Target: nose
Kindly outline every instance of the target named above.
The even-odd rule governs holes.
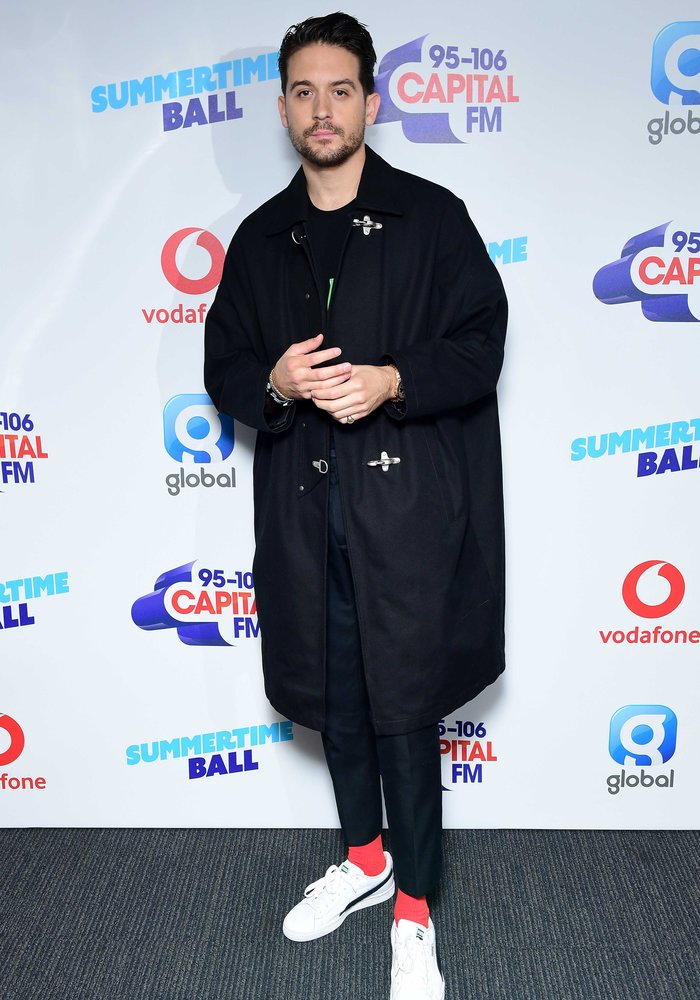
[[[317,94],[314,102],[313,117],[318,120],[324,120],[332,116],[332,112],[328,95],[321,93]]]

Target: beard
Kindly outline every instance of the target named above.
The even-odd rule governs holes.
[[[288,132],[291,143],[298,153],[306,160],[312,164],[321,167],[331,167],[340,165],[352,156],[360,147],[364,140],[365,127],[363,122],[356,132],[351,132],[347,137],[344,129],[327,124],[320,126],[316,125],[300,133],[289,125]],[[322,145],[312,145],[310,138],[316,131],[332,131],[342,139],[341,143],[334,148],[326,147]]]

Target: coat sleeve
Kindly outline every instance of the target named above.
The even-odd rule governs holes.
[[[221,282],[205,323],[204,380],[206,390],[218,410],[259,431],[282,432],[290,426],[294,418],[295,404],[285,407],[275,404],[267,394],[266,389],[272,364],[266,354],[239,230],[233,239],[227,253]]]
[[[386,413],[398,420],[425,416],[467,405],[495,390],[502,365],[507,318],[507,302],[501,279],[462,201],[456,198],[441,220],[430,313],[430,328],[425,339],[385,355],[385,360],[396,365],[401,375],[406,399],[403,408],[390,403],[385,404]]]

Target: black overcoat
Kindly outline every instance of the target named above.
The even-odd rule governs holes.
[[[291,343],[325,332],[323,346],[341,346],[341,360],[359,364],[395,363],[401,373],[406,399],[404,411],[389,403],[351,425],[334,423],[334,437],[374,731],[381,735],[404,733],[435,722],[479,693],[504,669],[504,541],[499,424],[495,389],[502,363],[507,307],[501,280],[462,202],[443,187],[394,168],[368,148],[356,204],[348,213],[348,232],[328,312],[306,231],[308,205],[304,175],[300,168],[288,187],[243,220],[228,250],[222,280],[205,325],[205,385],[217,408],[258,431],[254,463],[255,557],[253,566],[267,697],[278,712],[307,727],[324,729],[326,539],[330,418],[310,401],[300,401],[270,417],[265,390],[270,370]],[[381,229],[352,224],[368,215]],[[370,465],[384,454],[401,462]]]

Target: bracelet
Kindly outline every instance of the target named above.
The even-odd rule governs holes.
[[[290,405],[294,402],[293,398],[284,396],[276,387],[273,378],[274,369],[270,372],[266,388],[267,393],[270,395],[274,402],[286,407]]]
[[[395,365],[390,365],[394,372],[395,376],[395,387],[394,394],[391,400],[393,402],[405,402],[405,394],[401,377],[399,370]]]

